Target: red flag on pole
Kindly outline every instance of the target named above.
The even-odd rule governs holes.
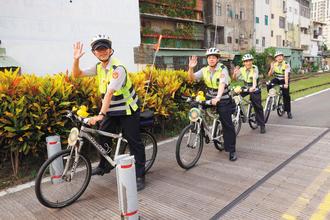
[[[158,42],[158,43],[154,45],[154,49],[156,50],[157,53],[159,51],[161,43],[162,35],[159,35]]]

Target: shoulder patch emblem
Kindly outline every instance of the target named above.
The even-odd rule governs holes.
[[[118,72],[113,72],[112,77],[113,79],[117,79],[118,77]]]

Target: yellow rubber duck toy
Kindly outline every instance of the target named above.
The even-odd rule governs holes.
[[[237,94],[238,94],[242,91],[241,86],[237,86],[234,88],[234,92]]]
[[[197,94],[196,101],[205,101],[206,99],[204,95],[204,92],[203,91],[199,91]]]
[[[82,117],[83,118],[87,118],[89,115],[88,111],[87,113],[88,108],[84,105],[83,105],[81,106],[80,106],[79,110],[77,112],[78,116]]]

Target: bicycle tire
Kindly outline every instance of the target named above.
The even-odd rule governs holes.
[[[281,116],[279,117],[283,116],[284,112],[283,97],[281,94],[279,97],[277,111],[278,116]]]
[[[242,120],[241,115],[239,115],[239,117],[237,117],[237,114],[240,114],[238,111],[237,106],[236,109],[234,113],[232,115],[232,119],[235,129],[236,136],[238,135],[241,129],[242,124]],[[235,119],[239,118],[238,119],[238,120]]]
[[[256,120],[256,114],[254,110],[254,109],[251,104],[250,104],[248,108],[249,115],[248,116],[248,121],[250,127],[252,127],[250,128],[254,130],[258,128],[258,124]]]
[[[266,102],[264,114],[265,119],[265,123],[267,123],[269,118],[272,106],[270,105],[272,105],[273,97],[268,97]]]
[[[198,135],[196,132],[196,135],[199,139],[198,150],[196,155],[192,160],[190,163],[186,164],[185,165],[184,160],[185,159],[181,158],[180,149],[181,151],[181,144],[185,135],[185,133],[191,129],[196,131],[195,126],[194,124],[190,124],[184,128],[181,132],[178,138],[176,145],[176,160],[180,167],[187,170],[195,166],[195,165],[198,161],[201,155],[203,148],[203,136],[201,131]],[[190,146],[189,148],[191,148]]]
[[[145,174],[150,170],[154,163],[157,155],[158,149],[157,142],[155,138],[152,133],[146,130],[142,130],[140,133],[142,141],[144,144],[145,148],[149,146],[150,145],[146,146],[146,143],[152,143],[152,151],[150,159],[148,158],[146,158],[145,171],[144,175]],[[120,150],[120,154],[129,153],[129,151],[127,153],[127,150],[129,150],[128,144],[129,143],[125,143],[121,148]],[[145,141],[145,140],[149,140],[150,141]]]
[[[41,189],[41,184],[46,183],[47,183],[47,181],[43,182],[43,175],[50,164],[56,160],[57,159],[62,158],[65,156],[69,155],[71,151],[71,149],[67,149],[59,152],[50,157],[49,159],[45,161],[39,170],[35,181],[35,190],[36,196],[40,203],[45,206],[49,208],[62,208],[72,204],[73,203],[83,194],[87,187],[90,181],[91,177],[91,165],[90,160],[83,156],[84,155],[79,155],[79,159],[82,159],[86,166],[86,176],[85,180],[84,180],[81,188],[70,198],[65,201],[61,202],[57,202],[57,203],[49,201],[43,194],[42,190]],[[68,169],[71,170],[71,168]]]
[[[214,143],[215,148],[220,151],[223,151],[224,150],[224,146],[223,137],[222,135],[222,140],[219,141],[215,140],[213,141]],[[215,130],[216,134],[215,135],[217,136],[221,134],[218,134],[222,132],[222,130],[219,131],[218,129],[220,128],[220,121],[217,121],[216,125],[215,126]]]

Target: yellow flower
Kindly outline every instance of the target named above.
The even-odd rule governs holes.
[[[77,112],[78,116],[83,117],[81,118],[85,118],[89,116],[89,113],[87,112],[88,108],[84,105],[83,105],[81,106],[80,107],[80,108]]]

